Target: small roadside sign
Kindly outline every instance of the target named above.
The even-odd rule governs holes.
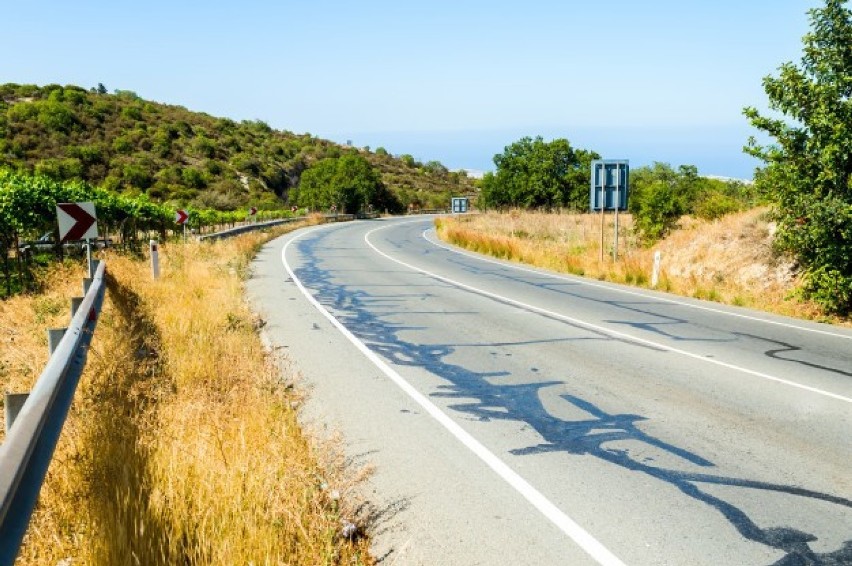
[[[95,206],[93,202],[83,202],[79,203],[58,203],[56,206],[60,242],[98,238],[98,231]]]
[[[469,206],[469,202],[468,198],[460,197],[453,197],[451,200],[451,206],[453,214],[460,213],[467,213]]]
[[[175,214],[175,223],[181,225],[185,224],[188,219],[188,212],[182,209],[178,209]]]

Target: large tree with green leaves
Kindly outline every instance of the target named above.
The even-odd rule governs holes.
[[[525,137],[506,147],[503,153],[493,156],[497,173],[486,175],[481,184],[480,205],[487,207],[513,206],[527,208],[552,208],[565,207],[588,208],[589,174],[591,161],[600,157],[596,152],[572,148],[567,139],[556,139],[547,143],[539,136],[534,138]]]
[[[777,245],[796,254],[804,269],[805,277],[804,293],[832,312],[845,313],[852,311],[852,100],[852,14],[843,0],[826,0],[824,7],[810,10],[811,31],[803,38],[804,49],[800,67],[789,62],[780,66],[778,77],[768,76],[763,82],[773,116],[749,107],[744,112],[754,127],[775,139],[772,143],[760,146],[753,137],[745,150],[767,164],[757,175],[757,185],[776,205],[778,224]]]
[[[320,160],[303,172],[297,194],[298,204],[314,209],[324,209],[335,205],[340,212],[353,213],[377,205],[377,201],[385,192],[379,175],[364,157],[354,154],[348,154],[338,158],[328,158]]]

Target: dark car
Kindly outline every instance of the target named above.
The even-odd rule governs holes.
[[[49,251],[55,249],[56,245],[53,232],[46,232],[36,240],[24,242],[19,245],[19,251],[22,253],[32,253],[38,251]],[[64,249],[83,249],[86,242],[85,240],[64,241],[62,245]],[[111,246],[113,241],[109,238],[92,240],[96,249],[103,249]]]

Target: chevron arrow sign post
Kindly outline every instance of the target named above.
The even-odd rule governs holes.
[[[95,206],[93,202],[84,202],[80,203],[58,203],[56,207],[59,230],[59,238],[62,243],[67,241],[95,239],[98,238],[98,231]]]

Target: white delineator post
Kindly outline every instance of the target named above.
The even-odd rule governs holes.
[[[149,240],[149,246],[151,259],[151,263],[152,273],[154,279],[158,279],[160,272],[159,263],[158,242],[155,240]]]
[[[654,288],[657,286],[659,278],[659,273],[661,261],[661,252],[656,250],[654,257],[653,268],[651,278],[651,287]]]
[[[91,239],[87,239],[86,242],[87,266],[88,270],[88,278],[90,279],[94,277],[94,267],[92,253],[92,249],[93,243]]]

